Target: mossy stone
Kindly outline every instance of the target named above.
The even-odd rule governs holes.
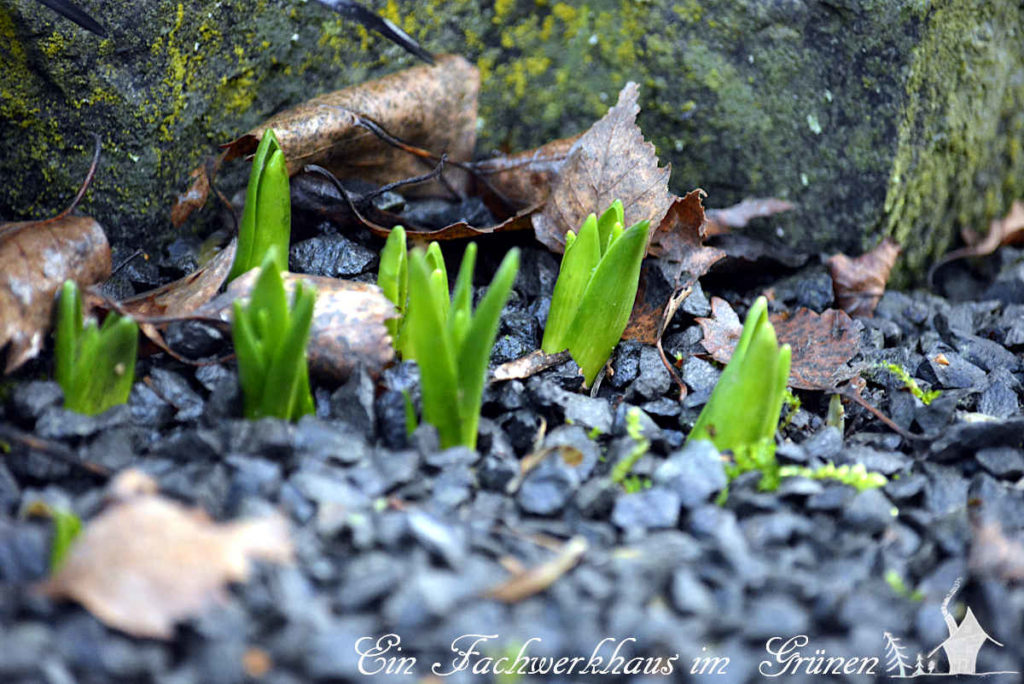
[[[918,275],[963,226],[982,228],[1024,193],[1024,14],[1018,1],[918,0],[596,0],[576,4],[547,0],[369,1],[365,3],[402,27],[434,52],[460,52],[476,62],[482,72],[481,149],[523,149],[584,129],[607,109],[626,80],[641,83],[641,126],[673,168],[673,189],[705,188],[710,206],[723,206],[748,196],[777,196],[799,203],[799,210],[771,221],[781,239],[809,250],[859,252],[891,234],[905,246],[904,275]],[[44,216],[64,205],[85,173],[94,131],[104,136],[104,163],[81,209],[103,221],[115,243],[145,243],[170,232],[169,207],[202,157],[268,115],[317,93],[336,89],[413,64],[401,50],[312,2],[210,0],[182,3],[166,0],[78,0],[82,6],[104,20],[112,39],[100,40],[28,0],[0,6],[0,217]]]

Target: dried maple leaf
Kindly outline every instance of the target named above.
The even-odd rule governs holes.
[[[293,175],[307,165],[314,164],[326,168],[340,178],[354,178],[380,185],[420,175],[444,154],[452,162],[469,162],[475,145],[479,75],[477,68],[460,56],[446,55],[438,58],[436,64],[419,66],[314,98],[277,114],[239,138],[225,145],[224,161],[253,154],[265,130],[273,128],[286,157],[289,173]],[[211,184],[206,168],[196,170],[190,190],[180,196],[172,212],[176,226],[181,224],[193,210],[204,204]],[[443,174],[448,187],[464,193],[470,183],[467,173],[450,165]],[[417,186],[414,193],[431,194],[447,191],[438,181]]]
[[[828,265],[833,282],[834,293],[839,307],[852,316],[872,317],[875,309],[884,292],[891,271],[900,252],[900,246],[887,237],[873,249],[856,258],[852,259],[843,254],[838,254],[829,258]]]
[[[775,198],[746,198],[737,204],[723,209],[707,209],[708,227],[707,232],[708,236],[718,235],[730,232],[734,228],[744,228],[752,219],[767,217],[783,212],[792,210],[795,205],[787,201]]]
[[[789,386],[798,389],[826,391],[835,389],[839,384],[855,376],[859,370],[848,363],[860,350],[859,325],[843,311],[828,309],[820,315],[806,308],[802,308],[792,314],[786,312],[769,316],[780,344],[790,344],[792,351]],[[716,361],[726,364],[731,357],[742,331],[742,323],[727,302],[717,297],[712,297],[712,318],[697,318],[704,334],[703,345]]]
[[[288,273],[282,273],[290,299],[297,282],[306,282],[318,290],[307,353],[311,373],[328,382],[343,382],[358,367],[362,366],[372,373],[376,373],[394,359],[394,350],[384,321],[395,316],[395,308],[376,285],[329,278]],[[259,271],[254,269],[231,282],[227,291],[195,311],[191,317],[213,319],[227,323],[231,322],[233,301],[238,298],[248,298]]]
[[[637,102],[639,87],[630,81],[620,92],[618,103],[572,145],[549,197],[541,211],[533,215],[533,225],[538,240],[556,253],[564,250],[564,235],[570,230],[577,231],[590,213],[602,214],[616,198],[623,203],[625,227],[647,219],[654,227],[659,225],[674,200],[667,189],[671,166],[660,167],[654,146],[645,140],[635,120],[640,109]]]
[[[87,524],[58,572],[40,588],[51,597],[65,597],[79,602],[105,624],[137,637],[169,639],[177,622],[199,614],[224,596],[225,583],[246,581],[252,559],[282,563],[291,561],[292,553],[286,521],[279,515],[224,524],[212,523],[201,509],[189,509],[174,501],[146,491],[153,487],[138,488],[135,496],[122,497]],[[121,477],[140,478],[139,473],[127,470]],[[115,479],[114,490],[123,489]]]
[[[74,280],[83,287],[99,282],[109,275],[111,267],[110,247],[102,227],[93,218],[65,215],[54,219],[0,225],[0,351],[8,346],[5,373],[12,372],[40,352],[45,334],[50,328],[55,295],[66,279]]]
[[[686,291],[718,261],[726,255],[721,249],[703,246],[707,225],[701,199],[706,196],[703,190],[695,189],[683,197],[676,197],[665,216],[652,236],[648,252],[651,257],[645,263],[641,275],[637,298],[623,338],[638,340],[645,344],[656,344],[685,297],[680,295]]]

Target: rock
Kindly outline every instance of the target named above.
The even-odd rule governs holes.
[[[976,457],[979,463],[987,470],[995,476],[1010,479],[1020,478],[1024,473],[1024,454],[1021,450],[1008,447],[984,449],[977,452]]]
[[[63,402],[63,393],[60,387],[56,382],[44,381],[32,381],[16,385],[11,398],[15,414],[25,420],[34,420],[40,416],[45,409],[59,405]]]
[[[678,495],[683,506],[690,509],[695,508],[705,503],[714,495],[726,486],[727,480],[721,456],[711,443],[701,440],[688,443],[682,450],[675,452],[654,471],[653,482],[673,491]]]
[[[408,516],[409,529],[416,541],[445,562],[453,569],[458,569],[461,565],[467,551],[464,536],[458,533],[453,527],[430,515],[419,511],[412,511]]]
[[[640,351],[638,367],[638,376],[630,386],[626,394],[627,400],[633,401],[642,400],[652,400],[661,396],[667,392],[671,384],[671,378],[661,359],[660,354],[654,346],[643,346]]]
[[[612,387],[619,390],[623,389],[637,378],[639,371],[640,353],[643,345],[634,340],[627,340],[620,343],[616,348],[612,361],[612,373],[605,381]]]
[[[674,528],[678,522],[681,504],[679,495],[672,491],[661,487],[654,487],[637,493],[620,495],[616,501],[612,514],[612,523],[624,530]]]
[[[750,196],[779,196],[795,201],[799,209],[772,219],[783,239],[806,250],[862,251],[888,232],[904,245],[906,265],[914,272],[949,242],[954,223],[981,227],[1023,193],[1024,158],[1012,152],[1024,112],[1020,33],[1024,22],[1015,0],[936,6],[901,0],[870,7],[847,3],[841,12],[821,0],[790,3],[709,1],[673,11],[674,2],[658,0],[638,11],[631,6],[603,11],[554,12],[531,5],[400,4],[382,12],[435,52],[454,51],[490,65],[480,97],[481,147],[523,149],[582,130],[603,113],[627,74],[643,84],[644,130],[687,186],[699,183],[720,207]],[[112,38],[106,44],[36,3],[20,3],[4,15],[5,40],[11,47],[0,59],[0,136],[8,142],[1,164],[0,215],[42,217],[62,209],[83,177],[90,157],[79,150],[90,142],[67,131],[95,130],[105,138],[104,159],[82,210],[108,226],[116,243],[167,234],[167,206],[202,157],[285,106],[413,63],[407,53],[316,3],[303,3],[290,13],[280,1],[254,7],[218,0],[201,0],[180,13],[172,0],[110,0],[101,16]],[[641,36],[659,36],[640,52],[625,49]],[[242,187],[238,177],[224,186]]]
[[[351,278],[369,270],[378,257],[373,251],[340,235],[320,235],[291,245],[289,257],[289,271],[336,278]]]
[[[894,519],[892,514],[893,506],[886,496],[878,489],[868,489],[857,494],[843,510],[843,520],[853,528],[873,534],[884,530]]]

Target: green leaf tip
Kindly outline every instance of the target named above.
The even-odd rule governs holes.
[[[229,281],[262,264],[273,246],[277,248],[275,262],[279,271],[287,271],[291,224],[290,190],[286,160],[277,138],[272,129],[267,129],[262,137],[253,160],[239,232],[236,256],[229,275]]]
[[[402,226],[395,226],[389,234],[385,245],[380,254],[380,261],[377,282],[383,293],[396,307],[398,317],[387,320],[386,325],[392,340],[393,345],[397,350],[402,350],[402,319],[406,311],[408,295],[408,265],[406,232]]]
[[[276,247],[269,250],[265,256],[260,273],[251,292],[248,307],[237,300],[233,303],[234,320],[232,330],[239,372],[239,382],[243,396],[243,412],[246,418],[275,417],[294,421],[315,411],[309,380],[306,350],[315,308],[316,289],[296,283],[292,304],[288,305],[283,278],[277,264]]]
[[[766,298],[759,296],[748,312],[740,339],[729,361],[688,438],[710,440],[718,450],[737,452],[773,439],[783,405],[791,361],[791,351],[788,345],[779,347],[774,329],[768,318]]]
[[[55,340],[55,376],[65,394],[65,409],[88,415],[97,415],[113,407],[127,402],[134,379],[138,345],[138,326],[132,319],[110,312],[101,327],[92,319],[84,319],[81,296],[76,283],[68,279],[62,287],[57,309]]]
[[[447,277],[442,275],[443,260],[438,262],[439,250],[432,259],[429,251],[414,249],[409,254],[409,294],[405,330],[420,370],[423,418],[437,428],[443,448],[460,445],[475,448],[481,402],[490,356],[497,334],[501,313],[508,298],[518,270],[519,250],[511,250],[503,260],[486,293],[473,312],[472,307],[472,278],[477,246],[471,243],[466,249],[451,299],[446,291]]]
[[[640,221],[624,231],[623,226],[624,213],[621,201],[616,200],[599,218],[592,213],[585,221],[574,239],[568,239],[557,279],[541,346],[544,353],[553,354],[567,349],[583,372],[586,384],[590,386],[607,361],[626,328],[637,292],[641,265],[647,246],[649,221]]]

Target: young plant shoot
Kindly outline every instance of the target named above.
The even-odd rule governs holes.
[[[475,449],[483,389],[490,356],[497,334],[500,316],[509,295],[518,270],[519,260],[518,250],[511,250],[503,260],[490,286],[474,312],[472,308],[472,280],[477,246],[472,243],[467,246],[450,301],[447,275],[439,247],[434,242],[427,251],[416,249],[409,253],[409,295],[403,334],[407,336],[407,358],[414,358],[420,367],[423,419],[437,428],[442,448],[462,445]]]
[[[403,341],[402,336],[403,320],[406,312],[408,295],[408,258],[406,236],[403,226],[397,226],[392,229],[380,254],[380,261],[377,282],[383,293],[396,307],[398,318],[386,320],[386,324],[394,347],[401,353]]]
[[[291,223],[290,190],[285,158],[274,132],[269,128],[263,135],[253,160],[239,232],[236,256],[228,279],[232,279],[262,264],[273,246],[277,248],[275,260],[279,271],[287,271]]]
[[[788,345],[779,347],[773,327],[768,319],[766,298],[759,296],[748,313],[740,339],[728,363],[687,440],[702,439],[712,442],[718,450],[736,452],[768,447],[774,455],[774,436],[779,420],[789,374],[791,353]]]
[[[259,276],[251,293],[249,305],[244,307],[240,301],[235,300],[232,333],[239,369],[239,381],[243,395],[243,410],[246,418],[275,417],[294,421],[315,410],[310,388],[305,350],[312,322],[316,293],[315,289],[296,284],[292,306],[288,306],[286,293],[278,263],[277,247],[272,247],[265,256]]]
[[[566,245],[542,342],[542,350],[550,355],[567,349],[582,370],[588,386],[592,383],[610,356],[627,325],[636,295],[641,265],[647,245],[649,222],[644,220],[623,231],[623,205],[617,199],[600,218],[593,214],[588,217],[577,235],[570,230],[566,237]]]
[[[138,326],[133,320],[114,313],[108,314],[102,326],[98,326],[95,319],[83,320],[82,301],[76,282],[69,280],[64,283],[58,305],[55,341],[56,363],[56,378],[65,395],[65,408],[82,414],[97,415],[116,405],[126,403],[133,383],[138,344]]]

